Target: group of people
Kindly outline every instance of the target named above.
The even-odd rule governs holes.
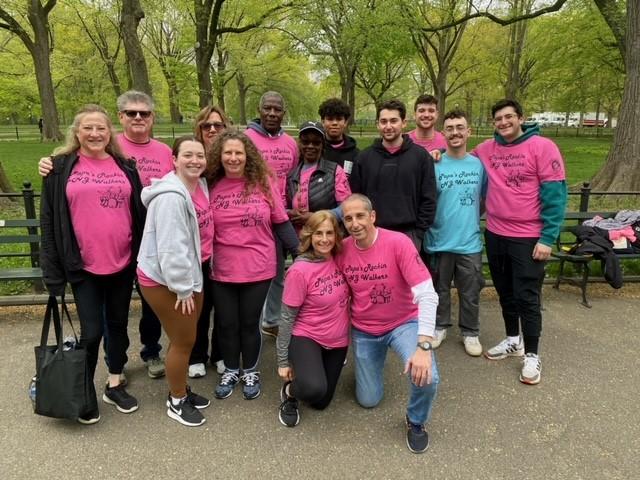
[[[406,135],[406,105],[395,99],[377,106],[378,140],[361,152],[346,133],[351,113],[348,104],[332,98],[319,105],[320,122],[311,120],[300,125],[297,142],[281,128],[287,106],[281,94],[269,91],[261,97],[256,118],[243,133],[233,128],[222,110],[210,105],[195,117],[194,134],[178,138],[171,149],[151,137],[155,104],[147,94],[129,91],[117,98],[118,116],[124,132],[117,136],[107,112],[98,105],[85,105],[74,119],[65,145],[40,162],[39,171],[44,177],[41,207],[43,275],[50,294],[62,295],[68,282],[73,292],[93,379],[102,339],[109,373],[102,400],[125,414],[137,410],[138,402],[126,389],[129,302],[134,284],[142,297],[141,354],[151,378],[168,378],[167,416],[187,426],[203,425],[209,400],[191,390],[187,379],[206,376],[208,364],[221,374],[213,395],[220,400],[229,397],[240,383],[245,400],[261,395],[260,362],[263,334],[275,336],[278,373],[283,380],[278,418],[283,425],[294,428],[300,421],[299,400],[316,409],[326,409],[333,397],[350,345],[353,350],[357,401],[362,407],[373,408],[383,399],[385,358],[389,347],[402,359],[410,388],[405,422],[407,447],[416,454],[428,450],[429,438],[425,428],[435,400],[439,377],[434,351],[446,337],[451,321],[450,283],[455,282],[460,300],[458,320],[466,353],[478,357],[483,351],[479,338],[479,295],[483,286],[480,217],[486,205],[485,241],[491,274],[500,298],[507,338],[484,353],[489,360],[524,355],[520,381],[531,385],[540,382],[540,288],[544,265],[563,218],[566,195],[563,160],[554,144],[523,123],[522,107],[511,99],[494,105],[495,136],[468,153],[469,123],[464,111],[446,113],[442,133],[435,130],[439,114],[436,98],[424,94],[415,101],[416,129]],[[101,414],[96,409],[77,419],[86,425],[98,422]],[[170,341],[163,363],[160,354],[161,327]],[[285,274],[286,255],[294,259]]]

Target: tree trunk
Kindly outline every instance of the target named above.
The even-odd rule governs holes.
[[[626,48],[624,56],[625,60],[626,74],[622,101],[612,146],[602,168],[595,176],[592,183],[594,189],[619,191],[628,190],[640,191],[640,136],[638,132],[640,128],[640,4],[636,1],[627,1]]]
[[[209,63],[211,56],[202,51],[206,49],[201,44],[195,51],[198,87],[199,103],[200,108],[204,108],[212,103],[212,83],[210,73]]]
[[[0,163],[0,192],[10,193],[14,192],[14,190],[1,162]],[[15,201],[15,197],[10,197],[11,201]]]
[[[116,98],[120,96],[122,92],[120,81],[118,75],[116,71],[114,62],[107,61],[105,63],[107,70]]]
[[[143,52],[137,33],[137,29],[140,22],[145,16],[139,0],[124,0],[122,6],[120,28],[122,38],[125,49],[128,67],[131,77],[131,88],[153,95],[150,83],[146,61]]]
[[[175,77],[171,75],[167,75],[166,79],[168,87],[168,95],[170,111],[170,115],[172,123],[180,123],[181,118],[182,116],[180,111],[179,100],[179,89]]]
[[[28,18],[34,32],[34,42],[30,45],[26,45],[30,52],[33,59],[41,106],[43,122],[43,140],[59,141],[64,138],[59,128],[59,122],[54,90],[51,73],[50,60],[51,47],[50,42],[50,33],[48,21],[48,13],[44,11],[39,1],[35,2],[31,1],[29,5],[29,11]]]
[[[247,125],[246,106],[246,97],[248,90],[244,77],[239,71],[236,75],[236,81],[238,92],[238,104],[239,118],[238,120],[241,125]]]

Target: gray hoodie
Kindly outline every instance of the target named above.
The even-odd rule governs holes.
[[[194,293],[202,291],[203,282],[201,264],[201,253],[200,236],[197,217],[191,197],[186,187],[174,172],[170,172],[161,179],[153,179],[152,184],[142,190],[141,198],[143,203],[147,208],[147,216],[138,258],[138,266],[146,276],[158,283],[167,286],[169,290],[177,294],[179,301],[188,298]],[[201,179],[198,188],[202,188],[208,199],[208,191],[205,180]]]

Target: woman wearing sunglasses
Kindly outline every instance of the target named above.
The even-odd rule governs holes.
[[[211,244],[203,251],[202,262],[202,268],[204,283],[203,290],[204,294],[202,310],[198,320],[196,338],[189,362],[189,378],[203,378],[206,374],[206,364],[209,359],[211,364],[216,367],[219,374],[224,373],[224,365],[217,342],[217,319],[214,311],[214,328],[209,339],[209,333],[211,313],[213,307],[212,290],[210,276]],[[201,110],[196,116],[194,122],[194,136],[204,144],[205,153],[209,152],[215,140],[229,125],[228,120],[222,109],[216,106],[210,105]],[[200,218],[210,217],[211,213],[210,207],[207,212],[196,210]],[[211,345],[211,352],[209,356],[209,345]]]
[[[319,122],[307,121],[300,126],[299,133],[299,147],[301,154],[301,160],[297,166],[288,176],[286,192],[287,212],[294,226],[299,231],[314,211],[321,210],[331,210],[339,219],[341,215],[339,204],[352,193],[345,172],[339,165],[323,158],[325,136],[323,127]]]

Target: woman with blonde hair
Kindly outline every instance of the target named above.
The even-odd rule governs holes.
[[[284,382],[281,391],[281,404],[279,410],[279,420],[284,426],[293,427],[299,423],[298,400],[306,401],[312,408],[325,409],[331,401],[347,354],[349,319],[349,290],[343,275],[334,261],[334,257],[341,249],[341,235],[337,219],[333,213],[327,210],[321,210],[312,214],[302,228],[300,254],[288,271],[285,278],[281,319],[277,343],[278,374]]]
[[[127,332],[129,308],[135,270],[135,261],[142,233],[145,211],[140,201],[141,183],[134,163],[124,158],[116,142],[115,132],[110,118],[102,107],[90,104],[83,107],[75,117],[68,134],[66,144],[54,151],[52,172],[43,180],[41,200],[41,219],[42,237],[41,260],[45,285],[52,295],[63,295],[67,282],[71,285],[81,326],[81,342],[87,350],[89,368],[92,380],[95,373],[100,342],[106,325],[109,335],[107,350],[109,361],[109,378],[103,396],[103,402],[113,405],[122,413],[130,413],[138,409],[138,401],[125,390],[120,378],[127,356],[129,341]],[[98,422],[100,417],[96,402],[96,408],[77,419],[81,424],[92,424]]]
[[[211,246],[203,253],[202,268],[204,281],[203,290],[203,306],[198,320],[196,338],[189,361],[189,377],[194,378],[204,377],[206,373],[206,365],[208,360],[215,367],[220,375],[224,372],[224,363],[221,357],[217,336],[217,322],[218,316],[214,311],[214,326],[209,339],[209,333],[213,303],[211,281],[209,277],[210,272]],[[213,105],[208,105],[198,112],[194,120],[194,136],[204,145],[205,153],[209,151],[218,135],[229,127],[229,121],[221,108]],[[210,206],[206,212],[195,208],[199,218],[210,217]],[[209,345],[212,347],[209,356]]]
[[[209,168],[207,178],[211,189],[210,196],[215,228],[213,247],[211,277],[213,281],[213,300],[219,328],[218,337],[225,368],[214,395],[219,399],[227,398],[232,392],[237,383],[242,379],[244,398],[249,400],[258,397],[261,391],[258,367],[261,345],[261,334],[259,326],[260,313],[272,279],[276,273],[276,247],[274,233],[280,238],[287,249],[295,252],[299,243],[280,198],[275,179],[253,143],[245,134],[228,130],[219,135],[209,152]]]

